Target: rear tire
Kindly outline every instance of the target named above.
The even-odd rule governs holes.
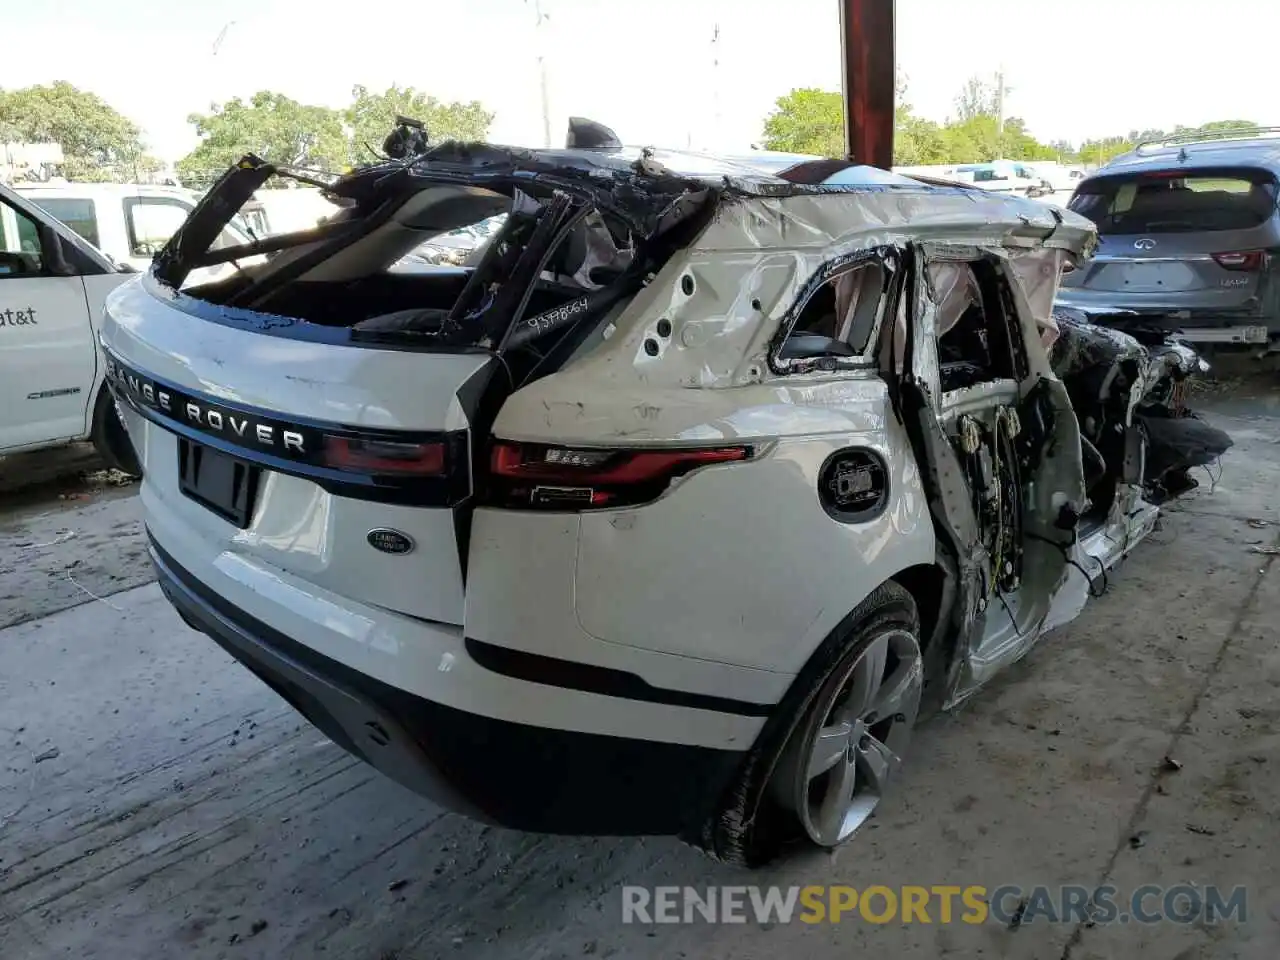
[[[95,403],[90,441],[108,466],[133,477],[139,477],[142,472],[138,456],[124,424],[117,410],[114,398],[109,389],[104,386],[99,391]]]
[[[811,780],[811,756],[818,740],[830,736],[842,690],[858,676],[870,650],[892,643],[905,651],[915,649],[913,703],[894,716],[908,735],[917,715],[923,674],[918,612],[911,594],[895,582],[882,584],[830,635],[799,674],[776,711],[766,723],[715,814],[708,819],[697,836],[686,838],[716,860],[749,867],[762,866],[791,846],[835,846],[848,840],[871,809],[849,809],[850,819],[823,839],[815,836],[813,811],[798,811],[805,801],[804,785]],[[847,759],[852,771],[855,753],[852,743]]]

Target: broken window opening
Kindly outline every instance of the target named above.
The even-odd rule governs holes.
[[[862,259],[834,270],[829,264],[807,286],[809,292],[800,298],[798,308],[792,308],[795,318],[788,329],[785,321],[780,329],[784,332],[776,354],[775,365],[779,372],[804,372],[814,369],[834,369],[843,363],[864,361],[874,339],[887,299],[888,285],[893,272],[893,264],[880,256]]]
[[[926,267],[928,288],[937,310],[936,333],[941,385],[943,393],[1002,380],[1021,381],[1027,368],[1017,319],[1007,287],[1007,281],[989,261],[934,261]]]
[[[310,229],[261,238],[237,248],[211,249],[187,259],[192,268],[252,253],[262,254],[267,266],[183,291],[207,303],[238,306],[319,325],[349,328],[354,340],[415,342],[443,347],[477,347],[524,349],[540,362],[555,332],[588,320],[631,288],[638,244],[621,220],[597,208],[590,199],[549,188],[507,186],[505,191],[423,180],[396,202],[361,211],[357,204]],[[430,260],[421,254],[423,246],[466,233],[476,244],[459,263]]]

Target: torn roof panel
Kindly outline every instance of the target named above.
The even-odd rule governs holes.
[[[785,196],[737,198],[736,202],[724,202],[694,246],[697,251],[708,253],[760,249],[777,251],[825,249],[832,255],[903,240],[941,239],[981,243],[1008,242],[1059,247],[1080,255],[1092,247],[1096,230],[1090,221],[1068,211],[1057,211],[1035,201],[1004,197],[984,192],[923,187],[917,190],[847,189],[815,193],[811,189]]]
[[[600,206],[629,217],[646,233],[658,226],[665,211],[682,196],[699,195],[708,199],[792,198],[874,193],[907,199],[885,203],[890,219],[903,219],[907,211],[938,207],[930,221],[949,216],[1004,224],[1043,225],[1042,236],[1059,223],[1076,230],[1086,222],[1077,216],[1029,199],[1003,196],[964,186],[932,184],[872,167],[834,160],[761,151],[758,156],[725,157],[689,152],[629,147],[598,149],[531,149],[485,144],[448,141],[406,162],[395,161],[362,168],[338,180],[330,189],[334,195],[356,199],[384,196],[417,183],[466,182],[477,185],[522,183],[589,194]]]

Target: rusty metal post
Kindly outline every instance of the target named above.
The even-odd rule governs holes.
[[[895,0],[838,0],[840,6],[842,62],[846,155],[851,160],[885,169],[891,168],[893,155],[895,90]]]

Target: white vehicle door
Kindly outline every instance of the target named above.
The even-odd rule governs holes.
[[[86,436],[97,360],[83,278],[77,272],[77,259],[68,260],[52,226],[32,207],[6,192],[0,192],[0,453]]]

